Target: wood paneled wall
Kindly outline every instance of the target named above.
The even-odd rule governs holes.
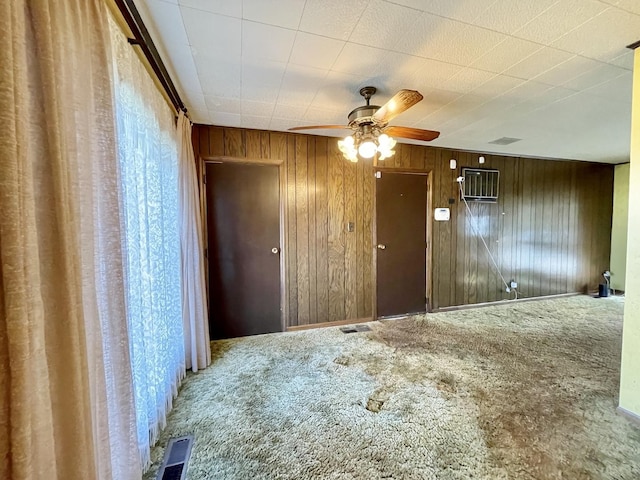
[[[384,168],[423,169],[433,173],[433,207],[451,207],[451,220],[447,222],[433,222],[432,255],[433,262],[432,285],[434,308],[495,301],[514,297],[505,291],[505,287],[477,233],[482,235],[507,283],[514,279],[522,296],[533,297],[574,292],[594,291],[603,279],[601,275],[609,266],[610,241],[613,189],[613,165],[510,157],[483,154],[486,160],[482,166],[478,162],[479,154],[436,148],[402,145],[400,151],[385,163]],[[459,184],[455,181],[462,167],[493,168],[500,170],[499,198],[497,203],[468,203],[476,223],[460,199]],[[457,170],[450,170],[448,161],[453,158],[457,160]]]
[[[284,160],[286,175],[286,244],[284,249],[289,313],[288,326],[296,326],[372,316],[372,241],[373,169],[371,164],[346,162],[339,151],[335,140],[324,137],[238,129],[201,126],[195,125],[193,139],[197,154],[204,156],[226,156],[239,158]],[[354,231],[349,233],[347,225],[351,221],[354,225]]]
[[[451,207],[451,221],[432,223],[432,308],[487,302],[510,298],[476,231],[481,232],[507,282],[515,280],[522,295],[528,297],[595,290],[609,262],[614,166],[600,164],[485,155],[486,163],[479,166],[476,154],[432,147],[398,144],[395,156],[379,164],[380,169],[422,170],[432,172],[432,207]],[[195,125],[193,138],[196,155],[284,160],[286,173],[286,283],[288,290],[289,326],[371,317],[373,313],[373,230],[375,183],[372,162],[351,163],[344,160],[337,147],[336,139],[308,135]],[[498,203],[469,203],[478,222],[474,227],[454,181],[464,166],[499,169],[500,173],[500,190]],[[448,165],[451,158],[457,159],[458,168],[452,171]],[[346,228],[349,221],[356,226],[352,233]]]

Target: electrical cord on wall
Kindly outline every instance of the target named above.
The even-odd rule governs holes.
[[[470,223],[474,232],[481,240],[495,269],[505,286],[506,292],[514,291],[516,301],[518,298],[518,293],[517,288],[511,288],[502,274],[493,255],[490,250],[483,236],[480,232],[477,224],[477,220],[470,207],[465,197],[463,187],[464,177],[458,177],[456,181],[458,182],[460,191],[461,197],[470,216],[472,221]]]

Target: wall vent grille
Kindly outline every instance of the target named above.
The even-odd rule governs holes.
[[[499,171],[490,169],[462,168],[462,175],[464,179],[463,188],[463,198],[468,201],[479,202],[489,202],[493,203],[497,202],[499,189]]]
[[[185,480],[187,470],[188,462],[191,452],[194,438],[192,434],[184,437],[174,438],[170,439],[167,445],[163,462],[157,476],[157,480]]]

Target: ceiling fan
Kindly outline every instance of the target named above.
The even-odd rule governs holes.
[[[339,147],[346,159],[357,162],[359,155],[364,158],[373,158],[377,152],[379,161],[394,155],[393,148],[397,142],[390,136],[426,141],[436,140],[440,132],[400,126],[389,126],[388,123],[394,118],[422,100],[423,96],[417,91],[404,89],[400,90],[386,103],[382,107],[375,105],[370,105],[370,100],[377,90],[374,86],[367,86],[360,89],[359,93],[366,99],[366,105],[358,107],[351,111],[348,116],[348,125],[325,125],[292,127],[290,131],[317,129],[352,129],[355,133],[338,142]]]

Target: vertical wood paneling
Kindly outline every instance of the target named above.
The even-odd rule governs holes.
[[[342,227],[345,239],[344,270],[345,314],[345,318],[358,318],[357,293],[357,230],[357,165],[352,162],[347,162],[341,159],[343,165],[344,183],[344,221]],[[351,232],[347,231],[347,223],[354,223],[354,231]]]
[[[605,270],[609,270],[610,246],[610,235],[612,223],[613,197],[613,192],[609,187],[613,182],[613,171],[609,168],[600,166],[599,180],[600,178],[599,193],[597,198],[598,214],[596,225],[601,225],[597,232],[597,253],[595,253],[597,274],[598,283],[604,283],[604,277],[601,276]]]
[[[211,154],[210,151],[210,145],[209,136],[207,131],[204,132],[198,136],[199,143],[198,144],[198,150],[201,155],[205,155],[207,156]]]
[[[345,217],[344,190],[344,171],[345,161],[335,144],[331,142],[328,147],[329,174],[328,193],[328,253],[329,275],[329,321],[337,321],[345,319],[345,237],[344,221]]]
[[[482,290],[478,292],[479,298],[484,298],[491,302],[495,293],[493,288],[495,281],[496,272],[491,261],[487,250],[480,241],[478,244],[478,264],[481,265],[485,272],[484,276],[484,283],[482,286]],[[493,222],[495,218],[494,211],[495,204],[482,202],[480,206],[481,215],[480,230],[483,234],[491,255],[495,255],[494,228]],[[486,155],[487,168],[493,168],[492,161],[492,156]]]
[[[602,270],[598,264],[599,253],[599,240],[600,232],[595,232],[591,237],[589,257],[591,260],[591,268],[589,278],[593,278],[596,280],[593,284],[588,285],[588,288],[593,289],[604,279],[601,276]],[[598,223],[600,206],[603,199],[600,190],[601,172],[595,170],[592,174],[592,195],[599,200],[592,203],[591,218],[593,223]],[[608,233],[610,236],[610,227]]]
[[[269,144],[270,148],[269,155],[265,158],[276,159],[281,159],[286,160],[287,156],[287,135],[280,133],[272,132],[270,135],[270,140]]]
[[[256,159],[262,158],[262,147],[261,132],[254,130],[246,130],[246,157]]]
[[[309,137],[307,140],[307,156],[308,160],[307,169],[307,175],[308,181],[305,189],[308,196],[309,233],[308,238],[308,265],[309,287],[309,316],[308,323],[317,323],[317,241],[317,236],[316,231],[317,227],[316,182],[316,163],[314,160],[316,157],[316,151],[315,138]]]
[[[197,159],[199,152],[200,154],[200,133],[201,129],[199,128],[192,128],[192,144],[194,147],[194,154],[195,152],[196,161],[197,163]]]
[[[457,227],[456,232],[457,242],[455,256],[455,272],[454,277],[456,285],[456,295],[454,305],[463,305],[465,302],[465,292],[466,284],[464,275],[460,274],[465,268],[465,262],[466,240],[465,231],[468,221],[464,204],[460,199],[460,186],[456,182],[454,197],[456,203],[451,206],[451,211],[456,213],[457,221]],[[467,153],[460,153],[460,160],[462,164],[466,161]]]
[[[424,157],[424,170],[431,171],[435,172],[436,168],[440,168],[438,164],[436,167],[436,154],[441,151],[438,149],[426,149]],[[448,168],[449,158],[445,158],[442,160],[444,165],[443,168]]]
[[[399,151],[396,147],[395,151],[396,151],[395,155],[394,155],[387,159],[378,161],[378,165],[382,167],[389,168],[400,168],[400,158]]]
[[[578,269],[578,263],[577,259],[578,255],[578,189],[576,184],[577,180],[577,173],[578,163],[571,163],[571,198],[569,206],[569,248],[570,254],[568,259],[569,263],[568,269],[568,273],[570,277],[568,291],[579,291],[579,286],[577,285]]]
[[[270,133],[265,131],[261,131],[261,147],[260,158],[265,159],[271,158],[270,157],[271,146],[270,145],[271,137]]]
[[[438,222],[438,257],[439,271],[437,297],[437,302],[440,307],[450,306],[450,297],[452,286],[451,257],[452,253],[451,246],[448,245],[452,237],[452,221],[446,222]],[[437,172],[439,175],[439,184],[437,189],[438,195],[435,208],[449,208],[450,189],[452,180],[452,171],[448,168],[444,168],[444,164],[448,162],[447,158],[451,152],[441,152],[439,161],[442,166]]]
[[[372,316],[373,280],[373,237],[375,179],[371,160],[351,165],[343,159],[335,144],[335,139],[284,133],[196,125],[193,131],[193,142],[196,153],[204,157],[226,156],[239,158],[284,160],[286,226],[284,247],[288,301],[289,326]],[[571,292],[585,288],[595,290],[608,263],[612,199],[613,170],[611,166],[577,162],[565,162],[486,155],[487,162],[484,167],[500,169],[500,196],[497,204],[470,204],[482,232],[506,280],[516,279],[521,293],[529,297],[549,293]],[[433,207],[450,207],[451,222],[431,222],[431,306],[438,307],[490,301],[509,298],[479,238],[474,231],[454,180],[463,166],[483,167],[476,162],[478,154],[412,145],[399,144],[395,156],[379,164],[381,168],[412,169],[431,172]],[[458,159],[458,170],[449,170],[449,158]],[[355,222],[355,232],[347,232],[347,221]]]
[[[551,179],[550,183],[551,191],[547,190],[547,199],[551,205],[551,213],[548,218],[551,228],[546,244],[547,255],[549,259],[549,279],[548,294],[553,295],[558,293],[559,274],[558,276],[560,260],[560,251],[562,247],[562,241],[560,237],[560,218],[561,212],[559,188],[561,187],[560,182],[561,169],[560,171],[560,162],[549,162],[551,165]]]
[[[541,282],[541,295],[548,295],[552,294],[555,286],[555,277],[556,269],[554,265],[555,238],[556,229],[555,226],[555,207],[554,203],[555,189],[555,166],[558,162],[547,161],[544,176],[544,182],[543,201],[544,205],[543,216],[543,223],[544,227],[543,231],[542,248],[543,268],[545,268],[545,273],[542,277]]]
[[[415,169],[424,170],[425,168],[424,161],[425,149],[415,145],[411,146],[410,163],[410,168]]]
[[[373,283],[373,218],[374,212],[373,208],[374,202],[374,190],[375,180],[373,166],[372,162],[363,163],[363,190],[364,194],[363,203],[364,208],[363,223],[363,258],[364,266],[363,270],[364,276],[364,282],[363,286],[364,292],[364,317],[370,317],[373,313],[373,291],[375,287]]]
[[[224,132],[223,128],[219,127],[213,127],[209,129],[209,155],[225,155],[224,146]]]
[[[477,220],[476,225],[476,239],[474,247],[476,265],[476,301],[482,301],[478,299],[484,299],[489,300],[489,291],[488,284],[490,280],[493,268],[491,266],[486,248],[480,239],[480,235],[484,236],[485,241],[490,249],[494,247],[491,243],[491,225],[490,204],[482,202],[473,205]],[[486,168],[490,168],[490,156],[486,156],[487,161]],[[471,157],[475,160],[475,154]],[[477,166],[474,161],[474,166]]]
[[[399,157],[399,167],[405,169],[411,169],[411,145],[404,144],[400,144],[398,149],[396,146],[396,150],[400,151],[396,153],[396,157],[400,156]]]
[[[446,207],[450,209],[451,220],[449,229],[450,233],[450,243],[449,248],[450,252],[450,267],[449,265],[450,274],[447,280],[449,287],[449,297],[447,301],[447,306],[456,305],[457,285],[456,279],[457,263],[456,255],[457,251],[457,243],[458,239],[457,230],[458,216],[454,204],[449,203],[450,198],[455,201],[458,188],[458,184],[455,180],[458,173],[449,169],[448,176],[448,185],[446,199]]]
[[[433,262],[432,271],[432,288],[433,296],[432,303],[434,308],[440,308],[440,282],[438,281],[441,277],[440,271],[443,263],[440,232],[442,227],[442,222],[438,222],[434,221],[432,227]],[[445,158],[449,158],[451,152],[436,150],[432,159],[431,170],[434,176],[434,180],[431,193],[433,201],[433,208],[439,208],[443,206],[441,203],[441,188],[442,180],[441,178],[443,171],[439,164]]]
[[[550,280],[551,290],[550,294],[556,294],[565,290],[561,288],[562,278],[562,246],[565,233],[562,228],[562,219],[564,207],[564,203],[562,200],[562,186],[563,173],[562,169],[563,165],[559,162],[554,162],[553,175],[552,221],[553,231],[549,248],[551,254],[550,271],[551,276]]]
[[[579,179],[582,186],[587,188],[580,188],[580,223],[579,225],[582,247],[581,246],[582,256],[587,261],[581,262],[581,272],[582,288],[586,291],[589,287],[588,283],[583,282],[585,278],[593,277],[595,274],[595,267],[593,266],[592,249],[592,244],[595,239],[595,235],[586,236],[582,235],[582,231],[587,222],[593,222],[595,210],[595,205],[589,201],[589,196],[593,196],[594,190],[594,179],[596,175],[592,170],[581,164]]]
[[[520,261],[521,243],[520,239],[522,210],[522,197],[521,164],[520,158],[509,158],[513,165],[513,180],[514,178],[513,189],[512,214],[511,259],[513,267],[510,273],[510,280],[522,279],[522,270]]]
[[[546,268],[543,264],[543,243],[548,233],[545,229],[544,215],[545,213],[544,203],[545,197],[545,178],[548,162],[543,160],[539,169],[534,169],[534,179],[535,183],[534,200],[534,226],[534,244],[533,248],[534,252],[534,256],[533,263],[529,266],[536,269],[539,273],[533,276],[533,296],[542,296],[543,280]]]
[[[242,158],[246,157],[246,140],[245,136],[246,132],[251,132],[246,130],[226,128],[224,131],[224,155],[231,157]]]
[[[357,307],[357,318],[364,318],[365,314],[364,299],[364,235],[365,231],[364,226],[364,212],[369,206],[365,205],[364,196],[364,162],[358,162],[356,174],[356,222],[355,226],[356,244],[356,285]]]
[[[591,278],[597,279],[591,288],[593,288],[603,281],[601,275],[603,270],[599,266],[598,261],[600,254],[600,250],[599,246],[600,242],[600,232],[595,232],[595,234],[590,237],[592,238],[590,255],[592,268],[591,273]],[[593,187],[595,196],[598,200],[593,203],[593,216],[592,222],[597,223],[600,221],[599,214],[601,206],[601,202],[604,201],[600,188],[600,184],[602,177],[602,171],[598,171],[594,172]],[[610,236],[610,227],[608,233]]]
[[[295,137],[289,136],[287,140],[287,151],[286,166],[287,178],[286,182],[287,186],[287,209],[288,221],[287,244],[287,280],[289,304],[289,325],[298,325],[298,295],[297,272],[297,226],[296,203],[296,146]]]
[[[488,289],[488,297],[489,301],[495,301],[503,299],[504,286],[499,273],[505,272],[503,244],[504,232],[503,223],[502,208],[505,198],[504,194],[499,196],[499,203],[489,204],[490,226],[490,244],[492,253],[500,271],[496,270],[492,262],[489,262],[489,267],[491,274],[489,278]],[[490,155],[490,168],[498,169],[500,172],[504,172],[504,163],[501,157],[494,155]]]
[[[532,297],[539,294],[535,291],[535,277],[532,265],[539,265],[539,261],[536,257],[536,247],[537,243],[536,234],[538,227],[536,224],[536,199],[537,191],[540,187],[537,181],[537,173],[534,177],[534,164],[523,159],[527,167],[523,176],[523,182],[527,185],[527,190],[525,199],[526,205],[525,209],[527,216],[523,219],[522,232],[527,238],[527,243],[524,247],[524,253],[527,257],[523,266],[526,270],[525,277],[526,286],[527,290],[525,296]]]
[[[486,270],[480,270],[478,263],[478,244],[479,242],[477,234],[478,224],[473,222],[471,217],[468,222],[468,234],[469,242],[466,253],[468,257],[467,269],[464,274],[468,287],[468,303],[479,303],[483,297],[477,295],[482,289],[482,282],[483,278],[486,274]],[[473,204],[469,207],[474,211],[477,219],[479,212],[479,208],[478,204]]]
[[[500,239],[501,245],[501,258],[503,273],[507,282],[516,277],[515,270],[515,262],[516,245],[513,240],[514,238],[514,221],[516,218],[516,212],[515,205],[517,186],[517,174],[515,170],[515,158],[502,157],[503,167],[501,171],[502,178],[512,179],[512,181],[504,181],[500,182],[501,208],[499,212],[502,224],[502,235]],[[502,295],[502,297],[509,297],[509,295]]]
[[[568,280],[569,276],[569,257],[572,252],[569,247],[570,236],[571,234],[570,230],[571,226],[570,221],[571,185],[571,164],[563,162],[562,167],[560,190],[560,201],[561,214],[559,222],[559,228],[564,230],[560,235],[560,275],[558,288],[560,292],[572,291]]]
[[[308,324],[310,315],[309,256],[309,214],[307,186],[308,182],[308,174],[307,139],[303,136],[296,136],[295,141],[295,170],[296,226],[296,257],[297,267],[296,271],[298,302],[298,325]]]
[[[528,297],[534,297],[533,273],[531,267],[534,263],[535,240],[534,235],[535,230],[532,226],[535,219],[534,212],[534,193],[533,164],[532,162],[521,159],[522,166],[521,171],[520,181],[522,185],[522,207],[520,229],[520,254],[521,276],[518,280],[522,285],[518,287],[524,295]]]
[[[315,160],[316,172],[316,206],[317,226],[316,230],[317,248],[316,252],[317,290],[317,322],[327,322],[329,318],[329,286],[328,263],[328,173],[327,142],[327,138],[318,138],[316,142],[316,156]]]
[[[543,295],[549,295],[554,294],[557,286],[557,272],[559,268],[556,266],[557,258],[556,254],[557,248],[555,248],[558,239],[557,222],[557,197],[556,193],[557,185],[557,166],[558,162],[548,162],[548,167],[545,172],[545,211],[544,218],[547,225],[547,233],[544,244],[545,264],[547,267],[547,272],[543,281]]]

